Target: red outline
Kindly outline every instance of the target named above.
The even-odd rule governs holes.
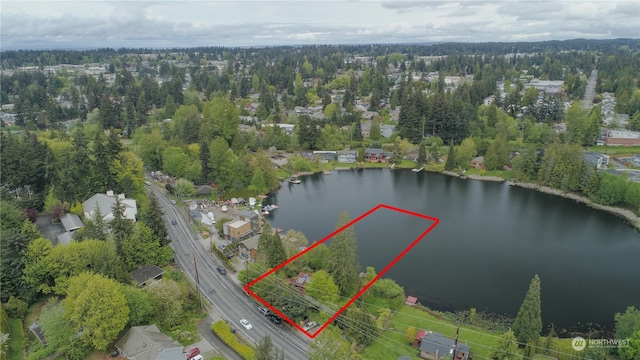
[[[280,316],[282,318],[312,339],[319,334],[356,300],[376,281],[381,277],[432,230],[441,221],[437,218],[383,204],[380,204],[373,208],[358,217],[330,234],[310,247],[292,257],[281,264],[262,275],[248,284],[244,286],[244,290]],[[404,250],[368,283],[347,303],[341,308],[326,322],[313,335],[304,330],[297,324],[265,301],[251,290],[250,287],[301,256],[320,244],[331,238],[335,235],[340,232],[381,208],[383,208],[433,221],[432,225],[420,235]]]

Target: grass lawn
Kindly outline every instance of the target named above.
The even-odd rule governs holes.
[[[494,170],[486,171],[480,170],[473,168],[471,168],[467,170],[465,175],[472,175],[491,176],[495,176],[500,177],[506,180],[510,180],[513,176],[513,171],[507,170]]]
[[[591,146],[587,148],[590,151],[595,151],[605,153],[606,149],[606,154],[619,156],[624,155],[631,155],[640,153],[640,146],[629,146],[631,147],[623,146],[608,146],[605,150],[605,146]]]
[[[14,318],[9,318],[9,331],[10,335],[9,344],[9,355],[8,359],[12,360],[15,359],[23,359],[23,354],[22,352],[23,348],[23,344],[25,336],[23,329],[22,320]]]
[[[404,305],[400,309],[395,315],[392,320],[392,324],[384,333],[379,336],[377,341],[366,349],[363,354],[363,358],[370,359],[394,359],[402,355],[413,355],[417,354],[418,350],[411,347],[406,343],[405,334],[408,327],[413,326],[417,331],[422,330],[427,330],[441,333],[446,337],[454,338],[456,331],[456,325],[436,317],[419,309]],[[492,348],[496,346],[500,335],[489,331],[478,329],[467,326],[461,326],[459,336],[459,341],[468,344],[471,348],[470,350],[472,354],[477,354],[479,358],[490,358],[493,351]]]

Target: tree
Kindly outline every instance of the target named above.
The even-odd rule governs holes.
[[[187,199],[193,197],[195,193],[195,188],[192,182],[186,179],[178,179],[176,182],[175,188],[175,192],[177,196],[178,196],[182,199]]]
[[[117,196],[116,200],[112,208],[113,219],[110,221],[109,226],[111,230],[111,234],[116,246],[116,251],[119,255],[123,255],[122,247],[125,239],[131,235],[133,228],[133,221],[125,217],[125,208],[123,204]]]
[[[121,290],[125,297],[127,306],[130,309],[128,326],[134,326],[143,325],[149,323],[154,313],[153,298],[149,292],[135,286],[127,285],[121,285]]]
[[[287,259],[283,244],[278,233],[273,231],[271,227],[266,223],[261,234],[258,243],[257,254],[259,261],[271,268],[281,264]]]
[[[381,139],[381,132],[380,123],[378,119],[372,121],[370,129],[370,139],[374,141],[377,141]]]
[[[40,318],[38,321],[50,347],[56,349],[60,352],[66,353],[75,347],[82,347],[76,336],[77,332],[72,323],[68,318],[64,316],[65,310],[63,302],[56,297],[49,298],[41,310]]]
[[[583,109],[579,101],[575,101],[567,111],[566,116],[566,124],[567,128],[566,132],[569,140],[572,144],[582,145],[586,142],[591,122],[585,109]]]
[[[619,354],[621,360],[635,360],[640,359],[640,329],[633,332],[628,338],[628,346],[619,348]]]
[[[349,346],[340,339],[340,335],[335,331],[333,327],[328,327],[311,342],[307,351],[308,359],[311,360],[324,360],[347,359],[349,354]]]
[[[329,258],[328,265],[329,272],[340,289],[340,295],[347,296],[352,294],[358,289],[358,276],[360,269],[360,265],[357,251],[356,236],[354,226],[349,226],[334,236],[329,246],[331,257]],[[344,212],[339,216],[335,229],[339,229],[351,222],[351,218],[348,213]]]
[[[311,270],[315,271],[326,268],[330,257],[331,256],[331,252],[328,247],[324,244],[319,244],[311,249],[302,257],[306,264]]]
[[[312,274],[312,281],[305,286],[305,293],[315,299],[323,303],[333,303],[337,301],[339,297],[339,288],[334,282],[332,277],[324,270],[320,270]]]
[[[537,273],[532,280],[523,302],[514,321],[513,327],[513,331],[516,336],[519,343],[526,344],[530,342],[537,344],[539,341],[540,334],[542,327],[540,293],[540,280]]]
[[[150,192],[148,198],[148,205],[141,217],[141,221],[147,225],[152,230],[154,235],[159,241],[161,246],[167,245],[171,240],[168,235],[168,234],[163,217],[165,213],[163,209],[160,205],[154,192]]]
[[[186,169],[189,164],[189,159],[187,155],[182,148],[178,147],[168,147],[163,151],[162,160],[162,170],[166,173],[175,177],[180,178],[185,177]]]
[[[346,328],[346,335],[355,342],[362,345],[370,345],[374,340],[378,333],[377,325],[371,315],[364,309],[358,306],[352,306],[347,309],[346,316],[344,317],[344,321]]]
[[[447,159],[445,163],[445,170],[450,171],[452,171],[455,167],[456,162],[455,161],[455,150],[454,146],[452,142],[450,142],[449,147],[449,149]]]
[[[215,97],[204,104],[202,121],[199,134],[201,140],[208,141],[217,137],[222,137],[228,144],[232,143],[233,138],[240,123],[239,112],[233,103],[224,97]]]
[[[509,151],[507,140],[506,126],[503,121],[499,121],[496,127],[496,136],[494,140],[490,145],[485,156],[484,163],[486,170],[492,170],[501,169],[508,164],[510,152]]]
[[[417,160],[418,165],[421,165],[425,163],[426,161],[426,151],[424,141],[420,142],[418,153]]]
[[[170,118],[175,114],[176,110],[176,104],[173,98],[170,94],[168,94],[165,103],[164,110],[164,114],[165,118]]]
[[[127,268],[130,271],[146,264],[163,265],[169,262],[173,256],[172,250],[166,246],[161,246],[159,240],[154,234],[152,230],[145,224],[141,222],[137,222],[133,227],[131,234],[125,237],[121,249],[122,252],[121,257]]]
[[[457,167],[464,169],[468,169],[470,166],[470,160],[477,155],[476,145],[472,138],[465,138],[462,142],[455,150],[455,162]]]
[[[277,360],[284,359],[284,352],[282,351],[278,352],[274,347],[270,336],[266,335],[258,341],[255,350],[255,355],[254,360]]]
[[[306,115],[301,115],[298,120],[298,124],[296,128],[299,142],[300,146],[306,149],[316,149],[321,136],[321,129],[319,128],[317,120]]]
[[[129,319],[129,310],[124,296],[120,290],[120,286],[116,281],[97,274],[86,272],[70,279],[69,285],[64,302],[65,316],[73,325],[75,331],[80,332],[79,340],[97,350],[104,350],[118,335],[125,327]]]
[[[624,313],[616,313],[614,317],[615,323],[615,335],[617,339],[623,339],[631,337],[634,332],[640,328],[640,311],[633,306],[628,306]]]
[[[405,339],[407,343],[412,344],[415,339],[417,332],[415,327],[411,326],[407,328],[407,329],[405,332]]]
[[[404,158],[402,149],[400,145],[401,139],[397,136],[394,141],[394,145],[392,149],[392,154],[389,160],[390,163],[395,164],[399,164],[402,160]]]
[[[155,320],[163,326],[170,327],[179,323],[182,316],[183,296],[179,286],[175,281],[167,279],[153,281],[147,285],[147,291],[152,294],[154,306]]]
[[[499,340],[495,351],[492,356],[492,359],[499,360],[517,360],[520,356],[518,352],[518,346],[514,332],[510,328],[508,331],[502,334]]]

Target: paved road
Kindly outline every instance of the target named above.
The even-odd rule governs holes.
[[[589,76],[585,90],[585,94],[583,100],[581,101],[583,108],[587,109],[591,109],[593,106],[593,101],[595,97],[596,86],[598,74],[598,71],[594,69]]]
[[[220,319],[227,321],[246,339],[255,344],[264,336],[270,335],[275,347],[284,350],[285,359],[307,359],[306,351],[310,340],[296,329],[290,329],[282,325],[275,325],[265,317],[259,314],[257,303],[247,296],[239,285],[231,279],[232,274],[220,275],[214,268],[222,263],[209,254],[190,227],[188,215],[184,208],[171,204],[170,199],[166,197],[164,190],[151,186],[151,190],[156,194],[165,211],[165,222],[172,241],[171,245],[176,254],[176,260],[192,283],[196,284],[196,269],[197,267],[198,288],[204,299],[211,305],[208,311],[213,322]],[[253,326],[253,330],[247,330],[242,327],[239,322],[243,318],[249,320]],[[171,220],[176,220],[176,225],[171,225]]]

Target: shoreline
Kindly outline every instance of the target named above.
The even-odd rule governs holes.
[[[511,185],[565,198],[570,199],[594,209],[610,213],[621,218],[637,231],[640,231],[640,217],[634,214],[632,211],[617,207],[603,205],[595,203],[586,196],[561,191],[561,190],[538,184],[532,183],[512,181]],[[505,182],[506,180],[502,178],[493,176],[470,175],[466,177],[470,179],[482,181]],[[448,171],[442,171],[443,175],[451,176],[460,178],[460,174]]]

